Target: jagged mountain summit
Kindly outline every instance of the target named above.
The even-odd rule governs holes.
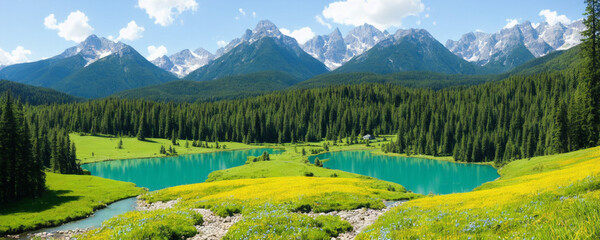
[[[479,72],[481,67],[466,61],[450,52],[428,32],[422,29],[409,29],[407,30],[399,30],[392,36],[380,42],[366,52],[352,59],[342,66],[333,71],[335,73],[368,72],[383,74],[411,71],[426,71],[451,74],[474,74]]]
[[[503,29],[496,33],[491,34],[479,32],[464,34],[458,41],[448,40],[446,46],[450,51],[468,61],[476,63],[479,65],[484,65],[516,57],[509,57],[517,51],[523,59],[518,62],[512,62],[517,65],[531,58],[525,56],[527,53],[521,49],[526,48],[533,57],[540,57],[556,50],[565,50],[578,45],[581,41],[581,32],[586,28],[581,20],[566,25],[559,23],[552,25],[546,22],[538,24],[533,24],[527,21],[510,28]]]
[[[105,38],[101,38],[91,34],[87,39],[76,46],[67,49],[60,54],[51,58],[34,62],[11,65],[0,70],[0,78],[36,86],[41,86],[51,88],[77,96],[91,98],[104,97],[118,91],[170,81],[176,79],[174,75],[159,68],[148,61],[133,48],[120,42],[114,42]]]
[[[187,75],[191,72],[207,64],[211,61],[215,59],[215,55],[206,50],[202,48],[199,48],[192,52],[188,49],[183,50],[179,52],[168,57],[164,56],[151,61],[154,64],[159,67],[176,75],[181,78]]]
[[[200,81],[209,80],[230,76],[268,71],[277,71],[287,73],[301,80],[309,78],[313,76],[327,72],[327,68],[320,62],[302,50],[294,38],[282,34],[272,21],[264,20],[258,23],[254,30],[246,30],[242,36],[233,40],[227,45],[217,51],[216,59],[204,66],[190,73],[183,79]]]
[[[368,24],[363,25],[355,28],[348,33],[344,38],[337,27],[331,34],[327,35],[316,36],[312,39],[302,45],[303,50],[322,62],[331,70],[338,68],[351,59],[367,51],[381,41],[390,37],[389,33],[385,31],[383,32]]]
[[[62,53],[52,58],[55,59],[64,59],[78,55],[82,57],[86,62],[86,66],[91,64],[100,59],[113,54],[117,53],[121,54],[124,49],[129,47],[121,42],[114,42],[105,38],[100,38],[95,35],[90,35],[87,39],[76,46],[67,49]]]

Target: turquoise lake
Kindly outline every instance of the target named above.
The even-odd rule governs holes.
[[[324,163],[324,167],[360,174],[403,185],[407,189],[416,193],[427,194],[431,193],[436,194],[446,194],[464,192],[470,191],[484,183],[497,179],[499,176],[496,169],[491,166],[486,165],[466,164],[426,159],[390,156],[376,155],[372,154],[368,151],[347,151],[343,152],[336,152],[326,153],[310,157],[309,160],[314,163],[314,158],[317,157],[322,160],[327,159],[330,160]]]
[[[260,156],[265,150],[271,154],[278,154],[283,152],[283,150],[265,148],[261,149],[240,150],[177,156],[175,157],[169,157],[138,159],[119,160],[93,163],[82,165],[82,168],[90,171],[92,175],[105,178],[135,183],[138,187],[146,187],[151,191],[181,185],[204,182],[207,178],[208,174],[214,171],[240,166],[244,164],[248,156]],[[93,216],[80,220],[68,223],[60,226],[38,230],[31,233],[42,232],[55,232],[61,230],[66,230],[81,229],[101,226],[102,222],[116,215],[135,210],[136,206],[136,198],[130,198],[110,204],[106,208],[96,211]]]
[[[82,165],[82,168],[89,170],[92,175],[105,178],[135,183],[138,187],[145,187],[152,191],[180,185],[204,182],[209,174],[214,171],[240,166],[244,164],[248,156],[260,156],[265,150],[271,154],[277,154],[283,152],[283,150],[271,149],[252,149],[248,150],[229,151],[189,155],[184,155],[173,157],[150,158],[144,159],[131,159],[101,162]]]

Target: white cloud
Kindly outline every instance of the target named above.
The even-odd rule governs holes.
[[[316,15],[318,16],[315,16],[316,21],[320,24],[327,27],[327,28],[332,29],[332,25],[329,23],[325,22],[325,21],[320,15]]]
[[[480,33],[484,33],[484,31],[480,29],[476,29],[475,32]]]
[[[163,45],[157,47],[153,45],[149,45],[147,49],[149,54],[147,58],[150,61],[163,56],[167,54],[168,52],[165,46]]]
[[[176,16],[188,10],[195,11],[197,10],[198,3],[194,0],[138,0],[138,7],[145,10],[151,19],[155,19],[154,23],[163,26],[167,26],[172,24]]]
[[[515,27],[517,24],[518,26],[519,20],[517,19],[506,19],[507,24],[502,28],[505,29],[509,29]]]
[[[68,41],[73,41],[78,43],[85,40],[92,33],[94,29],[88,23],[89,19],[83,12],[79,11],[75,11],[70,13],[66,20],[58,24],[54,14],[51,14],[44,19],[44,24],[46,28],[54,30],[58,30],[58,35]]]
[[[417,25],[421,25],[421,20],[417,20],[416,23]]]
[[[116,38],[115,41],[125,40],[132,41],[143,37],[143,33],[145,30],[145,28],[137,25],[135,21],[132,21],[128,23],[128,25],[124,28],[122,28],[119,32],[119,37]]]
[[[547,22],[551,25],[555,25],[558,23],[562,23],[563,25],[567,25],[573,22],[566,16],[564,15],[558,15],[556,11],[550,11],[549,9],[545,9],[545,10],[540,11],[539,16],[540,16],[544,17],[546,22]]]
[[[219,40],[217,43],[218,46],[221,47],[225,47],[227,44],[227,42],[222,40]]]
[[[297,30],[291,31],[282,27],[280,30],[282,34],[295,38],[297,40],[299,44],[303,44],[313,38],[315,34],[310,27],[304,27]]]
[[[432,23],[433,26],[436,26],[437,24],[436,20],[435,22],[434,20]]]
[[[246,12],[241,8],[238,9],[238,11],[241,12],[239,13],[243,15],[241,16],[246,16]]]
[[[325,7],[322,13],[325,18],[330,19],[334,22],[346,25],[360,26],[366,23],[370,24],[382,30],[392,27],[398,27],[402,26],[402,20],[408,16],[415,16],[424,11],[425,7],[421,0],[343,0],[334,2]]]
[[[425,14],[424,17],[425,18],[429,18],[431,16],[429,14]]]
[[[256,12],[252,12],[253,19],[254,18],[256,18]]]
[[[31,51],[26,49],[22,46],[17,46],[13,51],[7,52],[0,48],[0,66],[5,65],[10,65],[20,63],[27,62],[29,61],[27,57],[27,55],[31,55],[32,53]]]

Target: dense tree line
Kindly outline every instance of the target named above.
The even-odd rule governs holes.
[[[400,135],[392,146],[386,146],[386,151],[436,155],[452,155],[463,161],[504,161],[520,158],[578,149],[594,144],[580,139],[588,138],[588,132],[582,130],[577,99],[582,98],[577,90],[580,73],[578,68],[558,73],[511,77],[503,81],[484,84],[479,86],[439,90],[413,89],[390,85],[368,84],[282,92],[241,100],[198,103],[158,103],[149,101],[108,99],[61,105],[31,107],[28,116],[30,122],[44,122],[50,128],[59,128],[68,131],[137,136],[140,140],[147,137],[162,138],[172,138],[202,141],[283,142],[316,141],[323,138],[340,140],[352,136],[369,133],[379,134],[392,133]]]
[[[9,93],[2,99],[2,111],[0,119],[0,203],[14,201],[26,197],[36,197],[43,193],[45,186],[45,175],[40,159],[33,156],[31,150],[32,149],[29,125],[24,121],[21,104],[14,104]]]
[[[36,122],[28,121],[27,115],[31,107],[23,104],[19,101],[14,102],[9,91],[3,98],[0,119],[0,202],[9,202],[28,197],[39,197],[45,190],[45,170],[66,174],[79,174],[83,173],[76,159],[76,149],[74,143],[70,142],[67,131],[56,129],[49,129],[43,118]]]

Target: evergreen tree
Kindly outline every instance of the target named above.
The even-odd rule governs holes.
[[[580,82],[579,90],[583,96],[583,101],[580,101],[583,117],[585,121],[583,128],[587,136],[586,140],[585,147],[595,146],[599,144],[600,126],[600,68],[600,37],[600,0],[586,0],[586,9],[584,23],[587,29],[582,32],[583,37],[582,41],[583,49],[582,53],[586,62],[587,67],[583,73],[584,76]]]
[[[552,133],[552,153],[563,153],[567,151],[568,141],[568,131],[567,127],[568,125],[567,114],[567,110],[564,103],[556,99],[555,104],[555,110],[553,114],[554,122]]]
[[[146,132],[146,128],[145,117],[144,111],[142,111],[141,116],[139,122],[138,130],[137,135],[137,139],[140,141],[145,141]]]

